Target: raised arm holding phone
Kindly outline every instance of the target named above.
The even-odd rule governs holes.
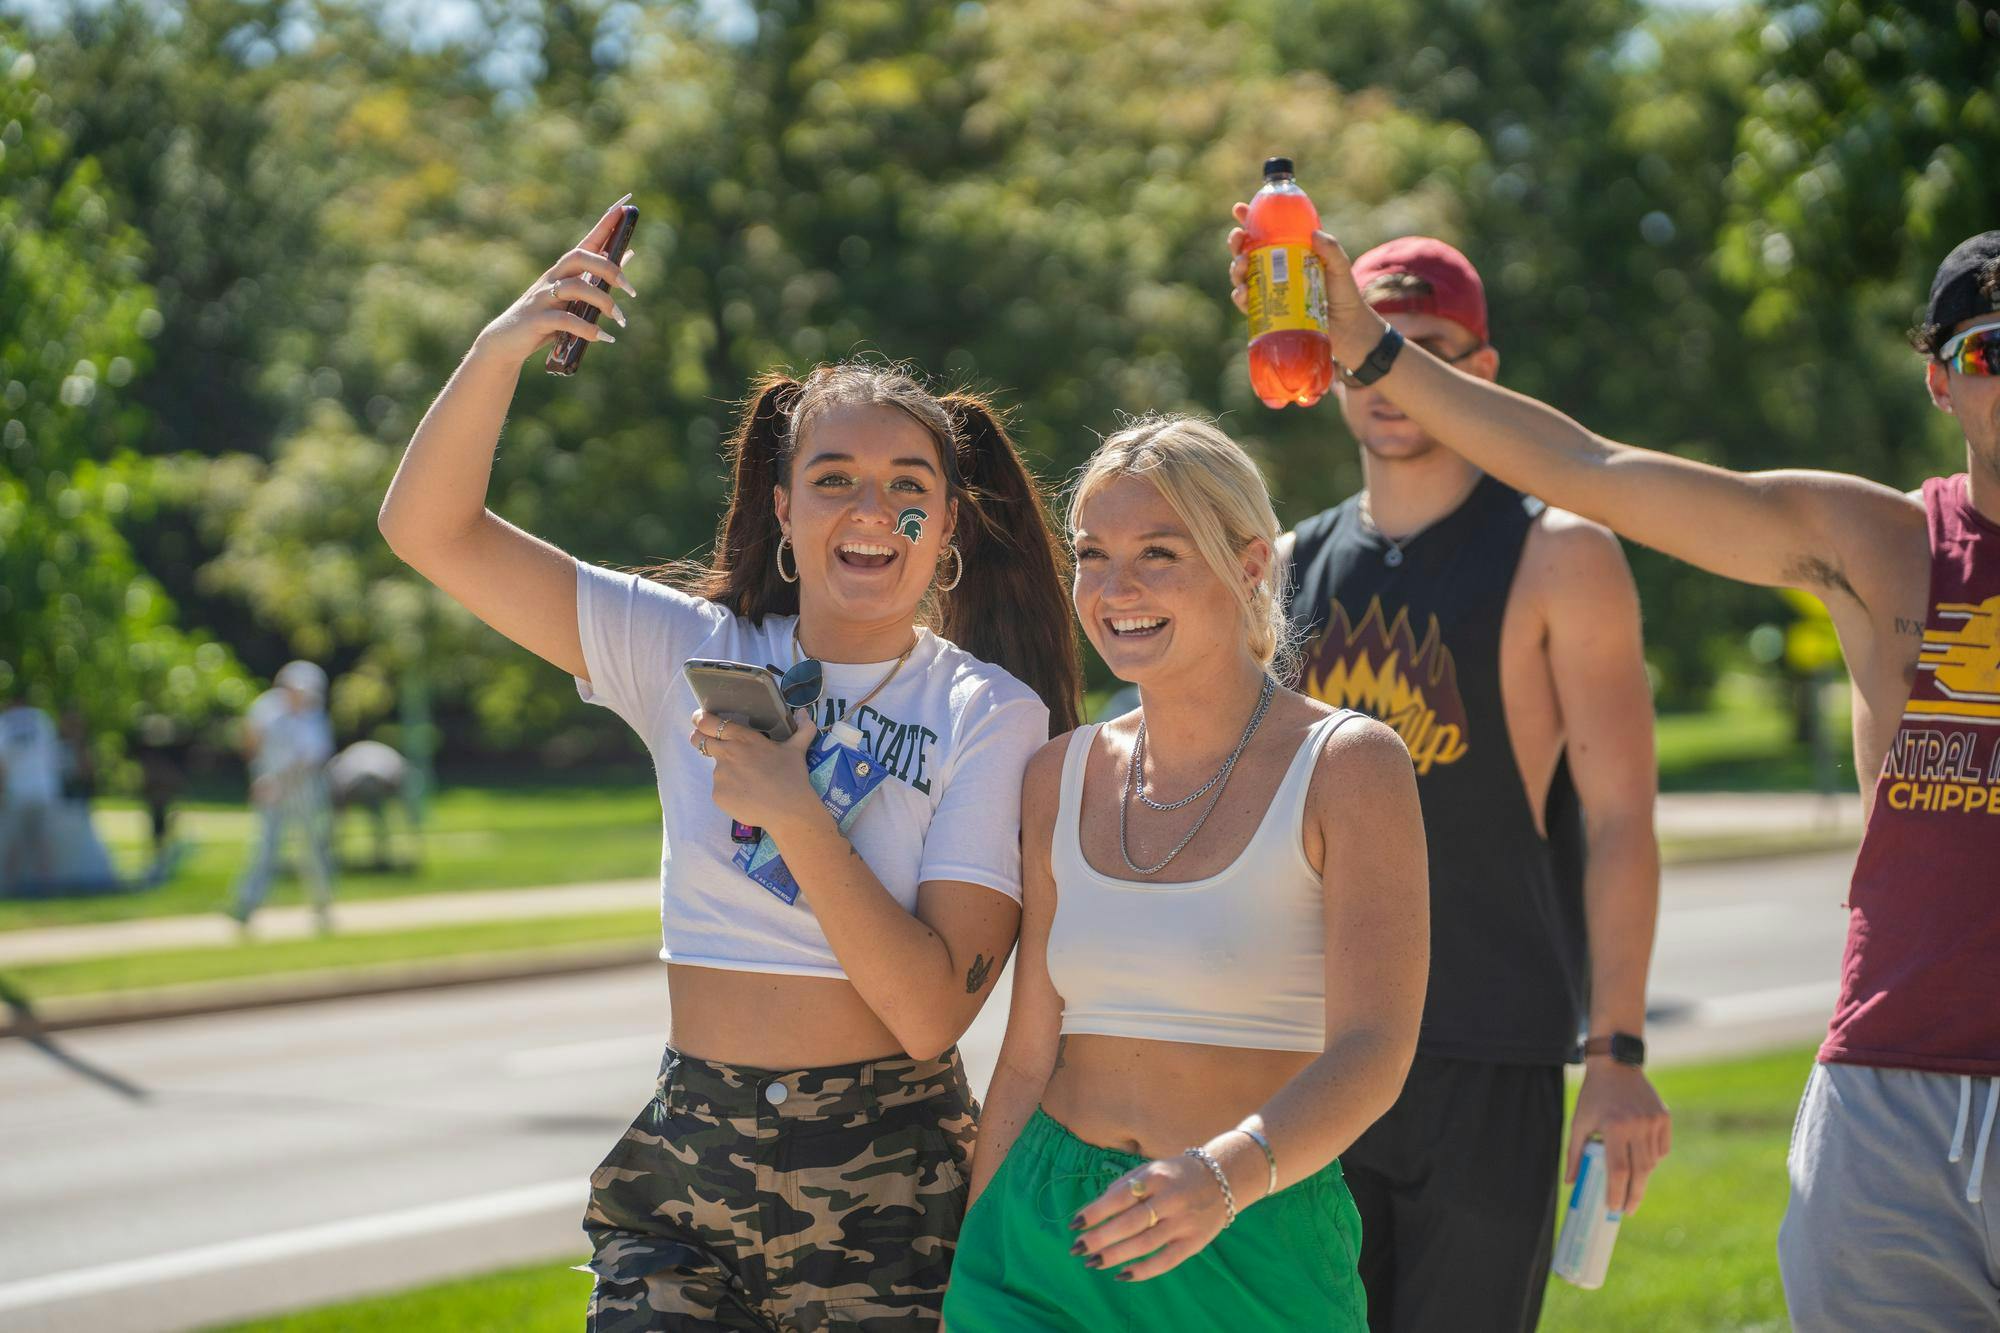
[[[635,296],[608,247],[628,217],[622,200],[482,333],[417,430],[381,509],[381,529],[400,556],[496,629],[574,676],[585,698],[613,709],[644,739],[655,760],[663,814],[662,921],[672,1020],[657,1093],[596,1174],[585,1227],[594,1245],[593,1330],[768,1325],[936,1319],[963,1210],[975,1111],[953,1043],[983,1004],[1013,945],[1020,916],[1019,791],[1025,762],[1049,734],[1073,725],[1080,681],[1055,546],[1033,480],[989,405],[972,395],[933,396],[897,367],[846,364],[759,380],[729,444],[734,489],[708,565],[648,578],[589,565],[514,527],[484,506],[495,447],[523,362],[560,335],[609,344],[616,334],[570,309],[579,301],[622,328],[628,317],[611,289]],[[737,711],[703,711],[685,667],[696,658],[814,683],[789,737],[773,741]],[[845,727],[881,784],[851,821],[837,821],[808,775],[805,756],[821,729]],[[740,866],[731,820],[763,830],[797,881],[789,900]],[[615,373],[605,353],[582,373]]]

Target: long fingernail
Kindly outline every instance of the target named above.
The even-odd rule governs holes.
[[[1085,1220],[1082,1214],[1077,1214],[1071,1221],[1069,1225],[1072,1230],[1081,1230],[1085,1224]]]
[[[1084,1254],[1086,1250],[1086,1242],[1079,1240],[1070,1248],[1070,1254],[1074,1256],[1080,1256]]]
[[[612,312],[613,316],[621,327],[627,326],[628,322],[626,317],[621,308],[614,304]]]
[[[1091,1255],[1085,1261],[1085,1266],[1094,1269],[1103,1267],[1104,1263],[1103,1255]]]
[[[599,340],[608,343],[615,343],[617,340],[615,336],[606,331],[600,331]]]
[[[637,293],[629,284],[621,274],[617,279],[618,286],[629,295],[636,299]]]

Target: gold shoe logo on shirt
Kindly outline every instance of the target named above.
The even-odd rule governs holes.
[[[1939,603],[1932,611],[1917,664],[1920,673],[1929,673],[1934,689],[1924,689],[1921,675],[1904,716],[1938,720],[1955,720],[1982,723],[2000,722],[2000,595],[1977,603]]]

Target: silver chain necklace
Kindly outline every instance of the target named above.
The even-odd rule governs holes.
[[[1360,515],[1365,525],[1388,544],[1389,550],[1383,554],[1384,564],[1390,568],[1400,567],[1404,560],[1404,545],[1413,539],[1416,534],[1411,534],[1399,541],[1389,536],[1375,521],[1368,495],[1364,490],[1359,503]]]
[[[1127,778],[1120,808],[1119,830],[1121,854],[1128,868],[1137,875],[1155,875],[1173,861],[1198,833],[1218,804],[1231,772],[1265,716],[1275,691],[1275,680],[1266,674],[1256,707],[1240,739],[1214,776],[1192,795],[1171,805],[1160,805],[1144,798],[1139,792],[1146,736],[1146,724],[1143,713],[1128,766]],[[1159,810],[1170,810],[1183,807],[1213,787],[1215,794],[1194,824],[1162,860],[1149,867],[1139,865],[1132,857],[1128,837],[1129,813],[1133,796],[1138,795],[1149,807]]]

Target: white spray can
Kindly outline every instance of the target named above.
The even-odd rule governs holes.
[[[1622,1215],[1606,1207],[1607,1175],[1603,1142],[1594,1139],[1586,1144],[1556,1247],[1553,1264],[1553,1272],[1581,1289],[1599,1289],[1603,1284]]]

